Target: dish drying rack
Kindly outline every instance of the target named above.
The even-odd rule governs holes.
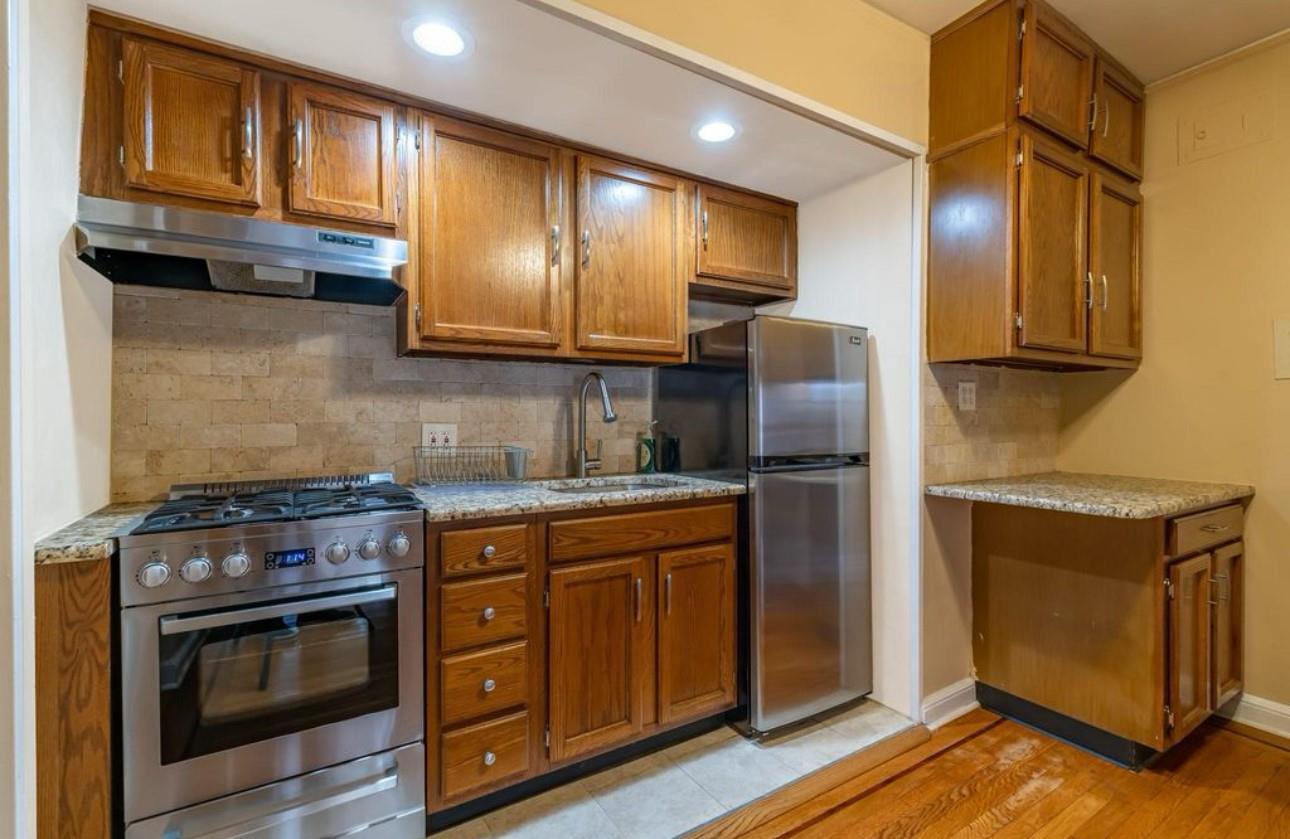
[[[480,483],[509,483],[523,481],[527,473],[528,456],[532,453],[529,449],[511,445],[494,444],[490,445],[453,445],[419,446],[413,448],[417,483],[426,485]]]

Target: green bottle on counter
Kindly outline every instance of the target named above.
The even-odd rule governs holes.
[[[646,426],[645,430],[637,435],[637,473],[652,473],[656,472],[655,451],[655,440],[654,431],[657,421],[651,420]]]

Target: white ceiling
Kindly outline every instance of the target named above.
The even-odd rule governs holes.
[[[900,162],[898,157],[863,141],[514,0],[230,0],[94,0],[102,8],[269,55],[354,78],[729,183],[796,200],[803,200]],[[473,53],[462,59],[436,59],[412,48],[402,33],[409,20],[428,18],[446,20],[469,31],[475,42]],[[717,116],[739,125],[740,135],[724,145],[704,145],[690,135],[695,124]]]
[[[1084,0],[1050,0],[1051,5],[1069,18],[1144,82],[1148,84],[1219,56],[1290,27],[1290,0]],[[980,0],[866,0],[873,5],[927,33],[932,33],[979,4]]]

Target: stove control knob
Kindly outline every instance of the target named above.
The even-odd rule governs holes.
[[[402,557],[408,554],[410,547],[410,541],[408,537],[401,529],[390,540],[386,549],[395,557]]]
[[[237,551],[228,555],[222,560],[221,567],[222,572],[225,577],[234,578],[239,578],[247,574],[250,570],[251,563],[249,557],[245,552]]]
[[[373,560],[378,558],[381,554],[381,543],[373,536],[369,533],[359,545],[358,550],[359,555],[365,560]]]
[[[179,570],[179,576],[186,582],[193,584],[204,582],[212,576],[213,570],[212,562],[204,554],[187,559],[181,566]]]
[[[350,557],[350,548],[343,542],[338,540],[330,544],[325,550],[325,557],[330,562],[338,565],[344,563]]]
[[[171,570],[167,562],[154,560],[142,565],[137,574],[137,579],[140,585],[148,589],[160,587],[169,581],[171,576]]]

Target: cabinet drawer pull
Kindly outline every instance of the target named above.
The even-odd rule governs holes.
[[[642,578],[636,577],[634,584],[634,599],[635,621],[639,623],[642,619]]]
[[[494,607],[489,606],[484,608],[482,612],[482,616],[485,621],[490,621],[495,618],[496,613]]]
[[[486,558],[492,558],[496,553],[496,547],[490,544],[485,546],[482,551],[482,555]]]
[[[245,110],[243,125],[243,146],[242,151],[243,157],[249,160],[254,157],[254,153],[253,149],[254,141],[253,109],[248,105]]]
[[[303,120],[297,119],[294,124],[293,137],[293,165],[296,169],[301,167],[303,158],[303,135],[304,129]]]
[[[495,680],[491,678],[486,678],[482,684],[482,688],[485,693],[490,693],[495,690],[496,686],[497,686]]]
[[[1214,523],[1210,523],[1202,526],[1200,530],[1209,533],[1217,533],[1224,532],[1231,529],[1229,525],[1221,525]]]
[[[493,766],[496,761],[496,756],[494,752],[490,751],[485,751],[482,758],[485,766]]]

